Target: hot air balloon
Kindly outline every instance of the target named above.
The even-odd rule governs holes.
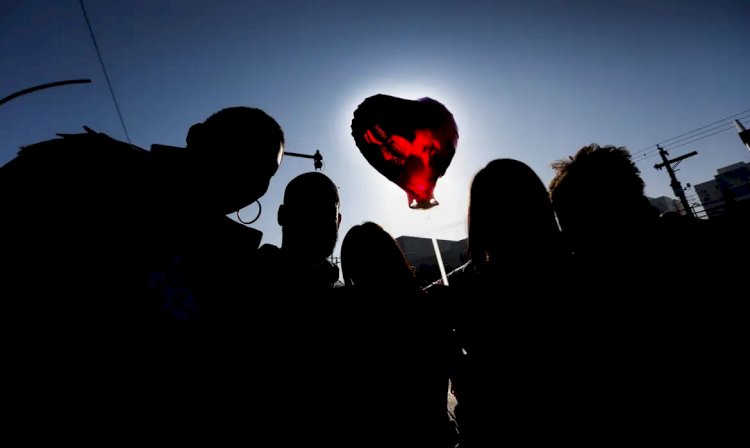
[[[450,111],[438,101],[427,97],[416,100],[410,100],[379,94],[366,98],[355,111],[351,126],[353,136],[356,144],[362,154],[371,165],[388,179],[395,183],[407,193],[409,207],[416,209],[428,209],[438,204],[433,194],[437,179],[443,175],[450,164],[455,153],[458,139],[457,125]]]

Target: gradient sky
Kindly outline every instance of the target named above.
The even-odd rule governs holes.
[[[324,157],[324,172],[340,186],[343,220],[339,241],[350,227],[370,219],[394,234],[458,239],[466,236],[467,193],[472,176],[493,158],[514,158],[528,163],[546,184],[554,174],[549,164],[592,142],[625,146],[636,152],[664,140],[750,108],[750,1],[587,1],[243,1],[89,0],[85,4],[133,143],[148,149],[153,142],[183,146],[188,127],[222,108],[237,105],[257,106],[276,118],[285,130],[288,151],[310,153],[319,148]],[[83,124],[119,139],[125,138],[77,0],[3,0],[0,11],[0,97],[41,83],[78,78],[92,78],[93,84],[60,87],[27,95],[0,106],[0,165],[11,159],[20,146],[79,130]],[[406,194],[368,165],[355,146],[349,128],[354,109],[365,98],[378,92],[413,99],[430,95],[453,111],[461,133],[455,158],[434,192],[441,205],[429,211],[408,210]],[[739,161],[750,162],[750,156],[733,129],[672,151],[672,157],[696,150],[700,154],[683,162],[677,175],[684,184],[711,180],[717,168]],[[313,169],[311,160],[286,157],[262,200],[263,214],[254,226],[264,232],[263,243],[281,244],[275,213],[289,179]],[[659,158],[651,157],[638,162],[650,196],[672,195],[666,172],[653,169]],[[254,204],[242,213],[246,218],[256,215]]]

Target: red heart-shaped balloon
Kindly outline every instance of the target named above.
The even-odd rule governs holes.
[[[361,153],[374,168],[405,191],[411,208],[428,209],[438,204],[433,195],[437,179],[445,173],[455,153],[458,139],[457,125],[450,111],[442,104],[432,98],[423,98],[416,100],[409,100],[381,94],[366,98],[355,111],[351,126],[355,142]]]

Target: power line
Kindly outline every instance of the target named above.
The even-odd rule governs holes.
[[[702,139],[715,134],[721,132],[734,128],[734,123],[726,123],[724,124],[707,130],[687,138],[688,142],[684,139],[677,140],[673,142],[662,147],[663,149],[668,150],[674,149],[678,147],[686,145],[698,140]],[[648,158],[644,156],[650,157],[659,153],[658,149],[654,149],[642,153],[643,158]],[[698,138],[692,138],[703,134],[707,132],[713,131],[716,129],[721,129],[717,132],[714,132],[708,135]]]
[[[690,137],[691,139],[688,141],[679,140],[667,145],[664,149],[672,150],[712,136],[724,132],[734,129],[734,123],[728,123],[723,125],[709,129]],[[657,149],[651,150],[644,153],[639,157],[632,159],[637,163],[658,155],[659,153]],[[702,134],[711,130],[715,130],[715,131],[697,138],[692,138]]]
[[[694,134],[690,136],[681,138],[673,141],[667,144],[661,146],[666,148],[673,147],[677,144],[709,132],[713,130],[728,126],[734,128],[734,122],[728,122],[730,123],[725,123],[718,125],[710,127],[700,132]],[[737,118],[740,120],[749,119],[750,115],[746,115],[748,116]]]
[[[112,98],[120,121],[128,143],[132,143],[130,138],[118,103],[107,71],[98,45],[92,28],[84,5],[83,0],[79,0],[80,5],[94,46],[108,86]]]
[[[637,163],[659,155],[658,151],[655,152],[645,157],[639,158],[638,160],[634,160],[635,163]]]
[[[749,109],[733,115],[695,129],[665,140],[653,145],[652,145],[630,154],[633,155],[640,153],[656,147],[657,144],[662,145],[673,140],[704,129],[711,126],[715,125],[724,121],[729,120],[744,114],[750,112],[750,109]]]
[[[734,125],[732,123],[732,126],[726,128],[698,138],[680,144],[669,148],[670,150],[678,148],[687,145],[696,141],[701,140],[714,135],[734,129]]]

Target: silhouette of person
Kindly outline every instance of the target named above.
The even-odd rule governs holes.
[[[550,183],[550,196],[564,235],[573,252],[573,271],[588,273],[574,287],[579,297],[589,299],[589,312],[614,313],[615,301],[599,300],[603,291],[617,290],[619,295],[626,297],[639,297],[646,288],[652,291],[652,297],[664,293],[663,286],[647,281],[645,277],[632,274],[632,267],[637,265],[640,272],[668,272],[677,260],[670,260],[669,253],[660,249],[662,237],[657,210],[651,206],[644,192],[644,183],[638,168],[633,162],[627,148],[609,145],[601,146],[594,143],[581,148],[575,155],[551,164],[557,173]],[[617,310],[616,321],[625,324],[626,316],[642,311],[642,303],[633,302],[631,307]],[[647,306],[656,317],[664,302],[652,300]],[[617,326],[611,321],[602,331],[609,333]]]
[[[0,208],[4,217],[0,225],[0,233],[5,240],[1,265],[8,266],[3,279],[3,296],[18,306],[15,311],[35,321],[68,325],[73,323],[106,325],[116,320],[135,322],[146,317],[157,304],[145,303],[149,272],[162,268],[165,260],[192,239],[202,237],[211,226],[228,219],[225,215],[252,203],[265,193],[283,155],[284,134],[278,123],[259,108],[229,107],[190,127],[186,147],[180,148],[156,144],[148,151],[90,130],[24,147],[15,158],[0,168]],[[251,236],[256,248],[261,236]]]
[[[546,385],[549,381],[539,377],[549,365],[538,357],[544,353],[546,336],[551,334],[549,311],[538,304],[551,302],[557,292],[559,265],[565,265],[566,255],[562,247],[560,233],[546,188],[535,172],[523,162],[511,159],[497,159],[490,162],[475,175],[471,183],[468,216],[468,241],[471,260],[449,279],[457,346],[461,352],[452,357],[452,388],[458,402],[456,413],[460,430],[461,446],[492,446],[500,444],[512,434],[529,430],[532,421],[544,422],[535,407],[549,391]]]
[[[348,379],[357,385],[348,392],[355,399],[347,406],[350,418],[355,420],[349,425],[368,435],[376,445],[410,446],[450,446],[450,427],[447,411],[448,374],[445,361],[448,329],[439,313],[441,309],[423,292],[399,245],[392,236],[376,223],[366,222],[350,229],[344,238],[341,248],[341,261],[345,286],[350,327],[345,333],[347,340],[358,348],[347,353],[344,360],[349,371]],[[387,415],[386,425],[381,420]]]
[[[560,232],[546,188],[534,171],[524,163],[513,159],[497,159],[490,162],[475,175],[471,183],[468,217],[468,229],[469,261],[449,275],[450,285],[463,286],[486,280],[492,283],[501,278],[512,278],[514,271],[522,274],[539,269],[546,259],[553,263],[566,256],[567,252],[563,246]]]
[[[366,291],[389,291],[405,293],[415,291],[419,289],[416,279],[397,242],[380,226],[372,222],[366,222],[349,229],[342,243],[341,254],[344,283],[348,287],[353,287]]]
[[[539,263],[539,257],[558,256],[560,249],[560,235],[546,188],[534,171],[522,162],[511,159],[498,159],[492,161],[475,175],[471,187],[468,219],[469,249],[472,261],[478,271],[495,268],[510,269],[520,267],[527,268],[529,264],[535,265]]]
[[[280,248],[266,243],[259,250],[259,268],[263,273],[260,277],[272,282],[273,287],[299,289],[310,292],[318,290],[324,290],[340,286],[338,267],[329,260],[338,238],[338,231],[341,220],[339,197],[337,187],[325,174],[318,172],[308,172],[300,175],[291,180],[285,190],[283,201],[278,210],[277,219],[282,229],[282,243]]]
[[[644,195],[644,183],[626,147],[591,145],[582,148],[572,157],[552,164],[557,172],[550,184],[551,197],[562,229],[574,252],[574,272],[578,280],[573,286],[576,300],[567,302],[574,310],[564,316],[570,327],[562,339],[570,348],[567,358],[575,361],[573,370],[579,377],[568,376],[568,386],[577,390],[576,398],[582,410],[598,410],[578,413],[579,420],[589,422],[586,428],[571,424],[581,433],[594,425],[609,433],[629,432],[637,441],[643,437],[670,439],[685,433],[693,441],[696,427],[712,428],[711,434],[721,430],[732,416],[717,411],[725,408],[714,388],[720,383],[726,392],[740,386],[738,381],[732,382],[730,363],[734,352],[733,341],[740,339],[733,334],[728,308],[706,301],[684,278],[684,263],[694,257],[699,260],[702,249],[686,250],[690,234],[699,239],[692,222],[671,222],[668,216],[660,222],[657,213]],[[608,390],[604,400],[601,390]]]
[[[335,385],[331,359],[340,356],[335,343],[340,336],[331,325],[340,318],[340,312],[332,302],[338,288],[339,270],[329,259],[336,245],[341,217],[338,189],[329,177],[319,172],[306,172],[292,179],[285,188],[283,202],[278,208],[277,219],[282,231],[281,247],[265,244],[259,248],[254,269],[247,274],[258,281],[249,286],[262,285],[270,294],[246,294],[245,299],[251,308],[242,318],[247,333],[241,341],[246,341],[253,361],[244,381],[263,386],[256,387],[250,399],[263,413],[259,418],[271,438],[271,444],[281,446],[293,443],[287,438],[296,436],[286,430],[290,424],[314,440],[330,439],[333,430],[329,425],[336,418],[326,412],[333,400],[316,398],[315,390],[327,391]],[[312,400],[317,403],[314,411],[309,407]]]
[[[645,239],[650,239],[659,214],[650,204],[644,193],[644,183],[626,148],[592,144],[582,148],[567,160],[559,160],[551,165],[557,172],[549,185],[551,199],[563,232],[579,260],[586,259],[595,264],[601,261],[619,262],[623,253],[637,253],[651,246]]]
[[[149,152],[92,131],[38,143],[22,149],[18,156],[0,168],[0,234],[4,240],[0,258],[3,268],[0,294],[6,305],[4,317],[14,323],[16,352],[8,355],[8,375],[20,393],[7,396],[9,402],[76,402],[83,409],[95,410],[114,426],[124,425],[132,408],[142,414],[157,408],[165,415],[183,415],[205,421],[206,409],[216,409],[202,400],[217,395],[217,385],[228,384],[237,395],[241,382],[227,380],[230,362],[212,363],[212,343],[162,325],[162,303],[155,301],[149,285],[151,272],[167,272],[187,247],[211,245],[215,238],[258,247],[260,233],[235,223],[224,216],[255,201],[265,193],[283,155],[284,134],[277,121],[261,110],[244,106],[223,109],[189,129],[186,148],[153,145]],[[171,299],[189,304],[189,290],[172,289]],[[190,279],[191,271],[176,271],[175,284]],[[205,365],[215,366],[216,370],[206,374]],[[65,412],[58,412],[55,418],[66,419]]]

